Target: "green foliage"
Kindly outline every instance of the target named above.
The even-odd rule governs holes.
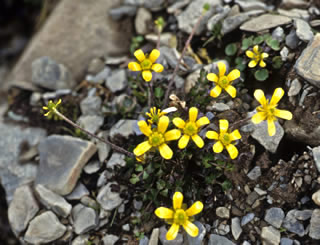
[[[255,37],[253,41],[253,45],[258,45],[262,43],[263,41],[264,43],[264,39],[263,36],[259,36]]]
[[[280,44],[278,40],[272,39],[272,37],[270,37],[266,40],[266,44],[272,49],[276,51],[279,51],[280,49]]]
[[[223,36],[222,31],[222,23],[221,21],[219,22],[213,26],[211,33],[211,37],[203,44],[203,48],[204,47],[215,40],[216,38],[218,41],[222,41],[221,40]]]
[[[283,62],[281,56],[275,56],[274,58],[273,56],[272,63],[273,68],[278,69],[280,69],[283,64]]]
[[[207,3],[206,2],[203,6],[203,9],[205,12],[209,10],[210,9],[210,5]]]
[[[244,59],[240,57],[236,57],[235,62],[236,66],[236,70],[237,69],[241,71],[244,71],[246,68],[246,63]]]
[[[259,81],[266,81],[264,80],[268,79],[269,75],[269,73],[267,69],[261,69],[257,70],[254,74],[255,78]]]
[[[225,54],[229,56],[234,56],[237,52],[237,47],[236,43],[232,43],[228,44],[225,48]]]
[[[132,54],[139,48],[141,44],[144,40],[144,37],[139,35],[140,36],[132,37],[131,41],[130,50],[130,51]]]
[[[246,50],[253,45],[253,38],[255,37],[251,36],[247,38],[245,38],[242,40],[242,44],[241,48],[242,50]]]
[[[160,87],[156,87],[154,93],[155,97],[159,99],[161,99],[162,98],[164,94],[164,90]]]
[[[229,180],[225,180],[221,185],[221,186],[224,191],[228,191],[228,190],[232,189],[232,184]]]

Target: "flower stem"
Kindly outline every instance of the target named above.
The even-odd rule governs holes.
[[[54,109],[54,113],[60,117],[65,121],[74,127],[81,130],[82,131],[94,138],[106,144],[110,145],[113,150],[126,155],[129,157],[135,158],[135,155],[132,153],[114,144],[107,139],[103,139],[86,130],[78,125],[61,113],[56,109]]]
[[[233,130],[242,126],[248,121],[252,118],[246,118],[241,120],[240,120],[236,122],[231,125],[230,130],[233,131]]]

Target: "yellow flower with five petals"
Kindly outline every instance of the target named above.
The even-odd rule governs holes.
[[[223,151],[224,147],[227,150],[231,158],[231,159],[235,159],[238,155],[238,151],[237,149],[232,142],[236,140],[241,139],[241,136],[238,130],[235,130],[231,133],[228,131],[229,125],[228,121],[224,119],[220,120],[219,121],[220,134],[214,131],[209,131],[205,134],[207,138],[217,140],[217,141],[213,146],[213,150],[215,153],[219,153]]]
[[[208,80],[214,82],[216,86],[210,91],[210,96],[214,97],[214,98],[218,97],[221,93],[223,89],[233,98],[236,97],[236,88],[231,85],[233,81],[240,77],[240,71],[237,69],[232,70],[229,74],[226,74],[226,65],[222,62],[218,62],[217,64],[219,72],[218,75],[211,73],[208,74],[207,77]]]
[[[141,49],[134,51],[134,56],[136,57],[139,62],[131,62],[128,64],[128,68],[133,71],[142,71],[142,75],[143,79],[147,82],[151,81],[152,77],[152,71],[158,72],[162,72],[164,68],[161,64],[155,64],[156,61],[160,55],[160,51],[154,48],[147,58]]]
[[[173,121],[174,125],[180,129],[183,133],[184,134],[180,139],[178,143],[178,148],[183,149],[187,146],[190,139],[191,138],[198,147],[201,148],[204,146],[204,142],[202,138],[198,135],[199,132],[201,127],[210,123],[209,119],[205,116],[197,120],[198,114],[198,109],[194,107],[193,107],[189,109],[189,118],[186,122],[182,119],[178,117],[173,119]]]
[[[169,123],[169,118],[166,116],[162,116],[159,120],[156,128],[152,129],[146,122],[142,120],[138,122],[139,130],[149,139],[139,144],[133,151],[136,156],[139,157],[141,156],[151,149],[155,148],[159,150],[161,156],[165,159],[172,159],[173,153],[171,149],[167,144],[168,141],[176,140],[180,138],[181,134],[180,130],[176,129],[171,130],[167,132],[166,131],[168,127]]]
[[[146,114],[149,118],[148,121],[150,125],[154,123],[156,124],[162,116],[166,114],[166,112],[162,111],[161,110],[156,108],[157,107],[152,107],[150,110],[150,112],[146,112]]]
[[[55,113],[57,110],[58,105],[61,104],[61,99],[59,99],[55,104],[51,99],[48,103],[47,106],[45,106],[41,107],[45,110],[48,110],[48,112],[44,114],[44,116],[49,117],[54,114],[55,114]]]
[[[257,45],[256,44],[253,48],[253,52],[249,50],[246,51],[246,55],[250,58],[253,59],[249,62],[248,66],[251,68],[253,68],[257,66],[258,63],[260,67],[264,67],[266,66],[266,62],[265,64],[264,59],[268,57],[269,56],[268,54],[261,51],[259,46]]]
[[[292,120],[292,114],[290,111],[277,109],[278,102],[280,101],[284,94],[284,90],[281,88],[276,88],[270,101],[266,98],[263,91],[259,89],[254,91],[254,96],[256,99],[261,105],[262,106],[257,107],[257,113],[252,117],[252,121],[254,124],[258,124],[263,121],[267,119],[268,128],[268,132],[269,136],[273,136],[276,132],[276,128],[274,123],[277,119],[277,117],[288,120]]]
[[[174,240],[178,233],[181,225],[189,235],[193,237],[197,236],[199,232],[197,226],[192,223],[193,216],[201,212],[203,208],[203,203],[199,201],[195,202],[189,209],[184,208],[183,199],[183,194],[179,192],[175,192],[173,196],[173,209],[166,208],[164,207],[160,207],[155,210],[155,214],[160,218],[165,219],[171,226],[166,235],[166,240]]]

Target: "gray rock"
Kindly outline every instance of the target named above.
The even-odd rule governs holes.
[[[212,106],[212,110],[214,111],[221,112],[223,111],[230,110],[230,106],[226,105],[228,104],[220,103],[214,103]]]
[[[265,30],[266,30],[291,23],[291,18],[279,15],[265,14],[251,19],[240,26],[240,29],[244,31],[255,32],[259,32]]]
[[[106,80],[111,74],[111,67],[110,69],[107,65],[105,68],[96,75],[94,76],[88,76],[87,79],[89,82],[99,84],[103,84]]]
[[[125,224],[122,226],[122,230],[126,232],[129,232],[130,230],[130,225],[129,224]]]
[[[279,26],[280,27],[275,28],[272,33],[272,38],[280,42],[282,42],[283,41],[285,36],[284,31],[284,29],[283,28]]]
[[[114,139],[119,136],[124,138],[127,139],[131,136],[134,135],[133,124],[137,123],[137,121],[136,120],[126,119],[120,119],[110,130],[110,135],[111,139]]]
[[[81,204],[78,204],[72,208],[72,213],[74,232],[77,234],[82,234],[88,231],[93,229],[97,226],[99,221],[98,216],[95,210],[91,208],[85,206]]]
[[[223,21],[221,33],[226,34],[234,30],[240,26],[243,23],[249,19],[249,18],[248,14],[244,13],[241,13],[236,15],[228,17]]]
[[[219,207],[217,208],[216,209],[216,215],[221,218],[229,219],[230,215],[230,210],[228,208],[224,207]]]
[[[310,222],[310,226],[309,235],[311,238],[319,240],[320,238],[320,209],[315,209],[312,214],[311,220]]]
[[[83,196],[85,197],[82,197],[80,201],[82,204],[95,210],[99,210],[99,206],[97,202],[92,198],[88,196]]]
[[[178,63],[178,59],[176,55],[176,49],[174,48],[163,46],[164,47],[160,47],[160,57],[158,58],[158,62],[164,64],[165,67],[166,65],[167,63],[171,68],[175,68],[175,67]]]
[[[306,8],[310,5],[309,4],[307,1],[301,0],[282,0],[281,6],[284,8],[290,9],[293,8]]]
[[[167,240],[166,238],[167,230],[165,226],[162,226],[160,229],[160,235],[159,237],[162,245],[182,245],[183,243],[183,237],[181,233],[178,233],[176,238],[173,240]]]
[[[36,184],[41,184],[60,195],[67,195],[73,190],[81,173],[82,169],[87,162],[96,151],[97,150],[94,144],[88,141],[82,140],[81,139],[69,136],[52,135],[40,143],[39,147],[40,163],[36,179]]]
[[[258,192],[257,194],[254,190],[252,193],[251,191],[249,195],[248,195],[246,200],[247,204],[249,204],[251,207],[259,197]]]
[[[296,219],[304,221],[310,219],[312,215],[313,211],[314,210],[296,210],[294,213],[294,215]]]
[[[87,245],[89,241],[90,236],[88,235],[81,235],[77,236],[72,242],[72,245]]]
[[[27,185],[22,186],[17,188],[14,194],[13,199],[10,204],[8,208],[8,217],[10,225],[15,234],[18,235],[25,230],[29,222],[36,214],[39,210],[38,204],[33,194],[31,187]]]
[[[225,237],[213,234],[211,234],[209,238],[209,242],[208,245],[234,245],[236,244],[226,238]]]
[[[176,37],[175,35],[171,33],[165,32],[166,33],[161,33],[160,38],[160,46],[166,46],[170,48],[175,48],[176,46],[176,41],[177,43]],[[148,41],[152,42],[152,43],[156,44],[158,40],[158,35],[154,34],[150,33],[152,34],[149,34],[145,35],[145,39]]]
[[[119,239],[119,237],[115,235],[109,234],[106,235],[102,238],[103,242],[104,245],[114,245]]]
[[[80,102],[80,107],[82,115],[99,115],[101,114],[101,110],[102,100],[99,96],[88,96]]]
[[[93,134],[97,132],[103,124],[104,122],[104,118],[103,116],[95,115],[89,115],[83,116],[83,115],[78,118],[78,123],[86,130]]]
[[[304,41],[305,42],[309,42],[313,37],[314,36],[310,26],[306,21],[299,19],[295,19],[294,21],[294,25],[296,29],[296,34],[300,40]]]
[[[203,242],[203,240],[206,234],[206,230],[204,226],[199,221],[195,221],[194,224],[198,227],[199,231],[198,236],[196,237],[187,236],[188,244],[191,245],[201,245]]]
[[[111,146],[108,144],[104,144],[106,143],[97,140],[96,142],[96,146],[98,150],[98,157],[100,162],[104,162],[107,158],[108,157],[111,150]],[[104,139],[106,138],[108,134],[104,131],[105,132],[100,132],[99,131],[98,136]]]
[[[320,173],[320,146],[316,146],[318,147],[314,147],[312,150],[313,156],[315,163],[315,164],[317,168],[319,173]]]
[[[106,83],[107,88],[113,93],[115,93],[125,89],[126,88],[128,83],[127,79],[126,70],[124,69],[118,69],[120,70],[113,71],[111,76],[107,78]]]
[[[75,84],[75,80],[73,79],[72,75],[64,65],[56,63],[52,58],[46,56],[37,59],[32,62],[32,82],[36,85],[40,86],[44,88],[55,90],[60,89],[72,88]]]
[[[149,244],[149,240],[148,237],[144,236],[143,238],[139,240],[139,245],[148,245]]]
[[[177,16],[177,18],[179,29],[190,34],[191,33],[193,28],[196,24],[203,11],[203,7],[206,3],[210,5],[210,9],[207,11],[202,20],[199,26],[196,31],[196,34],[199,34],[204,30],[207,23],[211,16],[216,12],[215,8],[220,5],[221,5],[221,0],[193,0],[189,5],[186,10],[181,13],[181,14]]]
[[[284,62],[288,59],[289,53],[289,49],[285,46],[281,49],[280,53],[282,62],[283,61]]]
[[[281,236],[280,232],[272,226],[267,226],[269,227],[263,227],[261,233],[261,239],[266,243],[264,244],[273,245],[278,245],[280,244],[280,240]]]
[[[141,201],[139,201],[135,199],[133,201],[133,205],[136,210],[141,210],[142,206],[143,206],[143,202]]]
[[[180,10],[186,6],[190,3],[190,0],[184,0],[180,1],[171,1],[172,3],[172,5],[168,6],[167,11],[169,14],[173,14],[175,15],[180,12]]]
[[[312,199],[316,205],[317,204],[319,207],[320,205],[320,190],[319,190],[312,195]]]
[[[268,10],[267,5],[265,3],[258,1],[250,1],[240,0],[236,0],[235,3],[239,5],[244,12],[250,11],[253,10]]]
[[[275,123],[276,129],[276,134],[273,136],[269,136],[267,123],[268,122],[264,121],[260,123],[256,125],[255,124],[255,129],[251,136],[255,139],[268,151],[272,153],[275,153],[284,135],[284,131],[282,127],[277,120]]]
[[[103,71],[105,65],[103,59],[101,58],[95,58],[93,59],[92,59],[88,66],[87,72],[90,74],[96,74],[102,71]]]
[[[310,17],[310,16],[307,10],[299,9],[294,9],[288,10],[280,9],[281,8],[277,9],[278,13],[283,16],[286,16],[290,18],[297,18],[302,19],[308,21],[309,21]]]
[[[215,25],[226,17],[229,13],[231,9],[227,4],[226,6],[224,6],[221,12],[219,12],[211,17],[208,21],[207,24],[207,28],[210,32],[212,30]]]
[[[285,216],[285,215],[282,209],[280,208],[271,208],[267,210],[264,219],[265,221],[276,228],[280,228],[282,223]]]
[[[88,196],[90,194],[86,187],[80,182],[78,182],[78,183],[74,189],[73,189],[71,193],[64,197],[68,200],[79,200],[84,196]]]
[[[285,219],[284,220],[282,226],[287,229],[287,230],[300,236],[301,237],[303,237],[305,233],[305,230],[303,224],[302,224],[296,219],[294,213],[295,215],[295,210],[292,210],[288,212]]]
[[[261,175],[261,170],[260,166],[255,166],[247,175],[249,179],[253,180],[257,180]]]
[[[86,165],[84,168],[84,172],[88,174],[91,174],[96,173],[100,169],[102,164],[100,164],[100,162],[96,160],[92,161],[87,164]]]
[[[201,69],[198,69],[190,74],[186,77],[185,86],[185,92],[186,94],[190,92],[190,91],[196,84],[200,76],[200,73]],[[209,64],[205,66],[204,65],[203,69],[208,72],[211,72],[212,66],[212,64]]]
[[[243,230],[242,229],[240,223],[240,219],[237,217],[233,218],[232,218],[231,222],[231,226],[232,234],[235,240],[238,240]]]
[[[220,223],[217,229],[217,233],[220,235],[225,235],[229,233],[230,231],[230,226],[226,224],[222,223]]]
[[[126,165],[125,156],[125,155],[120,153],[114,152],[111,156],[106,165],[108,169],[109,168],[114,169],[114,167],[124,167]]]
[[[293,240],[292,240],[288,238],[281,238],[280,243],[280,245],[293,245]]]
[[[100,204],[102,208],[108,211],[110,211],[114,209],[119,206],[122,202],[123,200],[118,192],[113,192],[112,189],[112,185],[117,185],[117,183],[115,182],[109,182],[106,186],[102,187],[99,192],[97,198],[98,203]]]
[[[35,217],[32,221],[31,221],[27,230],[24,237],[24,240],[32,244],[45,244],[53,241],[63,236],[67,229],[64,225],[61,224],[55,214],[51,211],[47,211]]]
[[[255,216],[255,214],[253,213],[250,213],[246,214],[246,215],[242,217],[241,221],[241,225],[242,227],[249,223],[251,221],[252,221]]]
[[[147,34],[149,32],[149,28],[148,27],[152,22],[152,15],[147,9],[143,8],[139,8],[136,15],[135,20],[135,29],[138,34],[143,35]]]
[[[109,15],[110,15],[112,19],[117,21],[123,18],[124,17],[129,16],[131,17],[135,15],[137,11],[137,7],[136,6],[132,6],[125,5],[121,6],[118,7],[114,8],[113,8],[109,11]]]
[[[35,190],[39,197],[40,202],[48,209],[50,209],[56,213],[56,214],[66,218],[71,212],[72,206],[62,197],[58,195],[50,190],[39,184],[40,185],[36,185]]]
[[[159,237],[160,233],[160,229],[158,228],[154,228],[152,231],[149,243],[149,245],[158,245]]]
[[[288,93],[288,96],[294,96],[298,95],[301,90],[302,86],[302,85],[298,79],[296,79],[298,78],[294,79],[291,83]]]
[[[299,46],[300,40],[297,35],[295,30],[293,28],[288,35],[286,37],[286,44],[289,48],[294,49],[295,49]]]

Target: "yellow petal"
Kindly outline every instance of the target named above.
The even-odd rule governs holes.
[[[136,62],[131,62],[128,64],[128,68],[133,71],[141,71],[142,67],[141,69],[141,65]]]
[[[224,133],[227,132],[229,125],[228,121],[224,119],[222,119],[218,121],[220,122],[219,123],[220,133]]]
[[[270,119],[267,120],[268,124],[268,132],[269,136],[271,136],[275,135],[276,129],[275,125],[274,120]]]
[[[169,118],[167,116],[164,116],[160,117],[158,124],[158,128],[157,131],[164,134],[168,127],[169,123]]]
[[[270,104],[270,105],[274,105],[278,104],[278,103],[283,96],[284,94],[284,90],[281,88],[276,88],[271,99]]]
[[[142,120],[138,122],[138,125],[140,130],[143,134],[147,136],[151,135],[152,131],[149,125],[143,120]]]
[[[181,129],[183,129],[185,125],[184,119],[183,121],[181,118],[177,117],[173,119],[173,124],[177,127]]]
[[[269,55],[268,53],[262,53],[261,56],[262,59],[264,59],[270,56]]]
[[[213,145],[213,150],[215,153],[219,153],[223,151],[223,144],[219,141],[217,142]]]
[[[164,68],[163,65],[159,64],[153,64],[151,69],[156,72],[158,72],[158,73],[163,71]]]
[[[166,239],[169,240],[174,240],[176,237],[178,233],[179,229],[179,225],[174,223],[173,223],[169,230],[168,231],[166,235]]]
[[[255,54],[259,54],[259,46],[257,45],[256,44],[253,48],[253,50]]]
[[[218,82],[219,79],[217,75],[213,73],[209,73],[207,76],[207,79],[210,81],[214,82]]]
[[[46,106],[43,106],[42,109],[46,110],[50,109]]]
[[[167,132],[166,132],[164,136],[166,141],[170,141],[179,139],[181,135],[181,131],[177,129],[172,129],[174,130],[171,130]]]
[[[196,121],[196,123],[197,127],[201,127],[210,123],[209,119],[205,116],[200,118]]]
[[[190,136],[187,135],[183,135],[180,139],[178,143],[178,145],[179,149],[183,149],[187,146],[190,139]]]
[[[57,107],[60,103],[61,105],[62,100],[60,98],[56,104]]]
[[[250,68],[254,68],[257,64],[257,61],[255,60],[251,60],[248,65]]]
[[[135,58],[136,57],[139,62],[143,62],[141,61],[145,60],[145,56],[143,51],[140,49],[138,51],[137,49],[134,53]]]
[[[253,52],[249,50],[247,50],[246,53],[247,57],[251,58],[255,58],[253,57],[255,56]]]
[[[241,137],[239,130],[235,130],[230,134],[231,140],[232,141],[234,141],[242,138]]]
[[[153,49],[149,56],[149,59],[152,63],[156,63],[155,62],[158,58],[160,55],[160,51],[156,49]]]
[[[226,148],[229,154],[231,159],[235,159],[238,155],[238,151],[236,147],[232,144],[230,144],[226,146]]]
[[[240,77],[240,71],[237,69],[235,69],[231,71],[227,76],[229,82],[234,80]]]
[[[215,139],[216,141],[219,137],[219,134],[217,132],[213,131],[207,131],[206,136],[206,137],[210,139]]]
[[[173,218],[174,213],[173,210],[172,210],[168,208],[162,207],[160,207],[156,209],[155,212],[156,216],[163,219],[169,219]]]
[[[262,60],[261,61],[260,59],[259,66],[263,68],[266,67],[266,63]]]
[[[141,143],[137,146],[136,147],[133,152],[136,156],[140,156],[147,152],[152,147],[149,143],[148,141],[145,141]]]
[[[179,209],[181,209],[183,202],[183,194],[180,192],[175,192],[173,196],[173,208],[174,210]]]
[[[203,203],[199,201],[198,201],[194,203],[191,207],[186,210],[186,213],[188,217],[193,216],[199,213],[203,210]]]
[[[202,138],[197,134],[196,134],[192,136],[192,139],[199,148],[202,148],[204,146],[204,142]]]
[[[160,155],[165,159],[167,159],[167,160],[172,158],[173,154],[172,150],[171,149],[168,145],[164,143],[165,144],[160,145],[159,148]]]
[[[230,85],[225,88],[225,89],[228,94],[233,98],[237,97],[236,96],[236,91],[235,87],[234,87],[231,85]]]
[[[51,114],[51,111],[49,111],[43,115],[46,117],[50,114]]]
[[[191,107],[189,110],[189,121],[191,122],[195,122],[197,119],[198,113],[198,109],[195,107]]]
[[[217,64],[219,71],[219,76],[220,78],[224,76],[226,71],[226,66],[224,62],[218,62]]]
[[[291,120],[292,118],[293,117],[291,112],[286,110],[275,109],[275,111],[274,115],[277,117],[288,120]]]
[[[210,92],[210,96],[215,98],[219,96],[221,94],[222,88],[221,87],[217,85],[217,86],[214,87]]]
[[[254,95],[255,99],[263,106],[265,106],[267,104],[267,100],[266,99],[263,91],[259,89],[257,89],[256,91],[255,89]]]
[[[147,82],[151,81],[152,77],[152,72],[148,70],[144,70],[143,72],[142,70],[142,75],[143,79]]]
[[[252,119],[251,119],[254,124],[258,124],[263,121],[267,119],[267,116],[265,112],[259,112],[252,116]]]
[[[199,231],[198,230],[197,226],[192,223],[188,220],[183,224],[183,227],[188,234],[192,237],[194,237],[198,236]]]

